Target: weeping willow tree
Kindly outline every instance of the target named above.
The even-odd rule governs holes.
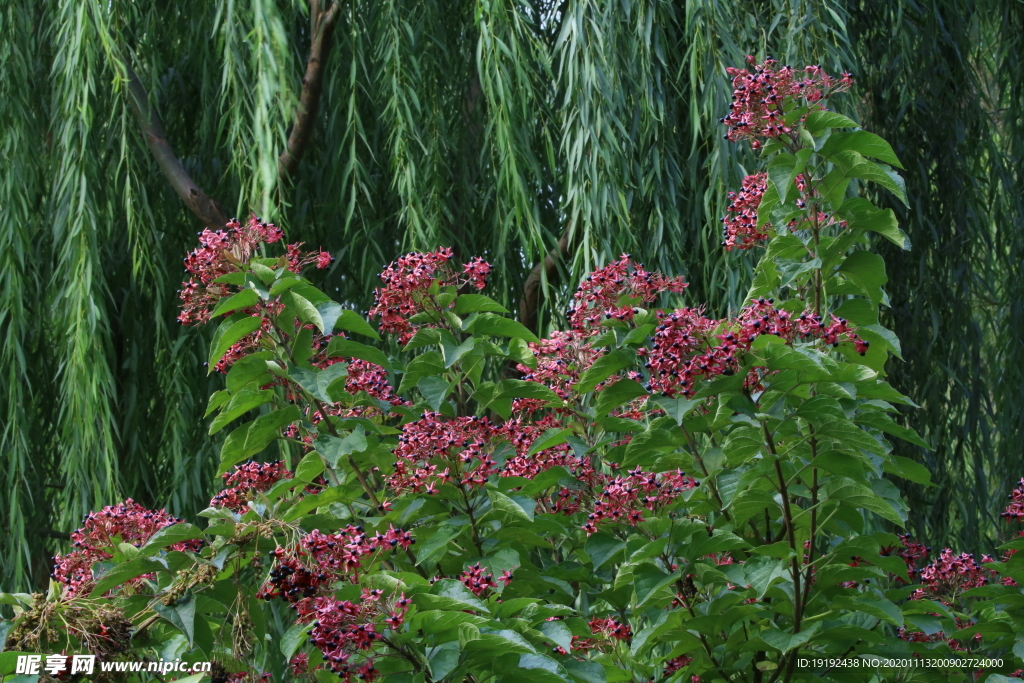
[[[732,95],[725,71],[749,53],[854,72],[860,84],[844,105],[866,125],[894,141],[906,166],[912,206],[900,218],[915,246],[911,254],[888,253],[891,321],[904,344],[904,360],[890,366],[898,387],[922,403],[908,418],[935,445],[931,451],[905,453],[930,465],[939,487],[912,491],[917,531],[933,541],[981,548],[999,532],[994,503],[1024,471],[1021,449],[1024,226],[1021,195],[1024,5],[991,0],[758,2],[546,0],[269,0],[192,2],[9,0],[0,9],[0,266],[1,470],[8,485],[0,489],[0,570],[6,589],[45,581],[48,555],[87,510],[126,497],[189,516],[207,500],[217,445],[204,434],[205,397],[216,384],[201,366],[207,339],[174,323],[181,260],[197,230],[252,211],[284,227],[289,240],[330,249],[338,258],[324,282],[338,299],[364,311],[379,268],[404,251],[452,244],[460,256],[481,255],[496,265],[490,291],[538,331],[559,324],[569,285],[594,266],[625,251],[665,272],[686,274],[692,299],[724,314],[744,299],[742,255],[722,253],[718,225],[728,189],[738,186],[750,153],[723,141],[718,123]]]

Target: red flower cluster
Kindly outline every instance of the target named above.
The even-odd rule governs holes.
[[[370,315],[381,317],[380,330],[399,336],[399,342],[404,345],[412,338],[416,328],[408,319],[417,314],[427,312],[437,315],[454,305],[454,300],[443,304],[431,290],[432,286],[459,288],[468,284],[478,290],[484,288],[491,266],[477,257],[464,265],[461,273],[456,273],[448,264],[453,256],[451,248],[441,248],[431,253],[410,253],[398,259],[387,267],[379,276],[385,285],[374,290],[375,304],[370,310]]]
[[[919,571],[917,565],[917,561],[926,557],[931,549],[918,542],[912,540],[909,535],[903,534],[898,535],[902,545],[900,549],[890,546],[881,548],[879,552],[880,556],[890,556],[895,552],[905,563],[907,567],[908,579],[909,577],[912,581]],[[903,580],[898,577],[894,577],[901,581]]]
[[[616,477],[605,484],[593,506],[593,511],[588,516],[588,522],[581,527],[590,535],[597,531],[598,525],[604,522],[627,521],[634,526],[644,520],[643,509],[652,511],[672,502],[683,492],[697,486],[696,480],[679,471],[655,474],[637,468],[624,477]]]
[[[304,598],[314,597],[320,587],[341,579],[355,583],[366,557],[382,551],[409,548],[415,541],[409,533],[391,526],[386,532],[370,536],[360,527],[350,525],[337,533],[327,534],[314,530],[301,539],[297,547],[291,550],[279,548],[271,553],[276,559],[276,564],[270,575],[268,583],[257,593],[257,597],[268,600],[277,597],[293,603],[298,603]],[[297,605],[301,615],[309,607],[303,603]]]
[[[748,249],[768,237],[767,232],[762,229],[771,224],[765,224],[760,231],[757,227],[758,216],[757,212],[767,185],[767,173],[760,173],[744,177],[740,192],[729,192],[728,197],[731,202],[727,209],[728,215],[722,219],[724,232],[722,246],[728,251],[735,249]]]
[[[193,325],[207,322],[213,309],[220,300],[238,289],[226,283],[215,282],[218,278],[240,270],[239,266],[257,255],[260,246],[280,241],[283,230],[252,215],[247,223],[243,225],[236,219],[231,219],[222,230],[204,230],[198,234],[200,247],[192,251],[184,260],[185,270],[193,276],[179,290],[182,311],[178,318],[181,324]],[[324,268],[334,260],[327,252],[303,254],[300,243],[287,246],[287,256],[290,267],[296,272],[305,265],[314,264],[319,268]]]
[[[600,635],[617,640],[629,640],[632,636],[631,628],[628,623],[622,622],[609,618],[595,617],[588,624],[593,634]]]
[[[458,578],[469,590],[479,597],[483,596],[492,589],[497,587],[493,574],[478,562],[466,568]],[[512,580],[512,574],[511,570],[505,570],[497,580],[507,586]]]
[[[1023,477],[1009,496],[1011,502],[1008,505],[1005,510],[1001,515],[1004,519],[1020,522],[1024,521],[1024,479]]]
[[[521,364],[517,365],[517,370],[522,373],[524,380],[537,382],[547,386],[563,399],[570,399],[572,395],[572,388],[582,375],[602,353],[592,348],[586,343],[590,335],[576,330],[567,332],[553,331],[550,337],[528,345],[537,360],[537,368],[531,368]],[[516,402],[514,408],[528,412],[531,405],[528,398]]]
[[[494,427],[486,417],[470,417],[446,418],[438,413],[426,412],[420,420],[404,424],[394,454],[397,459],[394,473],[389,480],[389,485],[396,491],[410,490],[417,493],[435,493],[439,485],[452,482],[472,486],[482,486],[489,475],[497,473],[496,462],[491,456],[489,444],[495,433]]]
[[[729,67],[726,72],[733,77],[733,101],[728,115],[719,120],[729,128],[724,138],[731,141],[750,139],[752,147],[757,150],[761,145],[759,138],[777,138],[793,130],[784,120],[787,99],[801,99],[811,103],[818,102],[834,93],[847,90],[853,82],[850,74],[845,73],[838,79],[831,77],[819,66],[806,66],[802,73],[789,66],[778,67],[778,61],[770,58],[757,65],[754,56],[748,56],[747,61],[753,67],[753,71]]]
[[[832,318],[829,324],[824,324],[821,317],[809,312],[801,314],[796,320],[786,311],[774,308],[774,299],[758,298],[740,312],[734,321],[716,321],[705,317],[699,309],[679,309],[667,314],[659,312],[659,324],[655,331],[651,348],[641,350],[646,359],[645,366],[650,372],[650,390],[672,397],[679,394],[686,398],[693,394],[696,381],[735,373],[739,368],[738,353],[749,351],[752,343],[759,335],[771,334],[791,343],[799,336],[807,340],[815,338],[836,347],[843,340],[851,341],[863,356],[870,344],[860,339],[844,318]],[[753,387],[759,383],[759,377],[755,368],[748,380]]]
[[[227,508],[235,512],[241,512],[245,510],[249,501],[253,499],[253,494],[267,491],[277,482],[284,479],[291,479],[293,475],[287,469],[282,461],[271,463],[249,462],[235,467],[232,472],[227,472],[221,475],[229,487],[214,496],[210,503],[211,507],[218,507]]]
[[[377,631],[378,622],[384,614],[390,614],[381,621],[390,628],[395,628],[403,623],[411,601],[401,594],[389,605],[384,603],[382,590],[363,589],[363,594],[358,603],[326,597],[317,597],[303,616],[303,621],[313,621],[309,639],[322,653],[326,667],[340,677],[342,681],[373,681],[378,673],[374,667],[372,659],[365,658],[358,662],[352,660],[356,652],[368,650],[382,638],[382,633]]]
[[[88,514],[83,521],[82,527],[71,534],[73,551],[65,555],[58,555],[54,558],[55,568],[51,578],[65,585],[65,596],[72,597],[87,595],[93,584],[92,565],[97,562],[111,559],[114,546],[119,543],[127,543],[136,547],[144,546],[158,530],[183,522],[163,510],[155,511],[143,507],[128,498],[123,504],[107,506],[98,512]],[[202,541],[194,540],[172,544],[169,549],[183,551],[199,551]],[[127,585],[136,585],[147,577],[143,576],[127,581]]]
[[[958,556],[950,549],[946,547],[935,561],[920,571],[922,586],[911,594],[911,599],[919,599],[929,596],[943,597],[961,591],[986,585],[995,573],[982,567],[974,558],[973,554],[963,553]],[[993,562],[991,557],[983,556],[982,562]]]
[[[634,264],[628,254],[623,254],[619,260],[592,272],[581,284],[574,295],[568,318],[571,328],[578,331],[594,331],[604,319],[631,321],[637,311],[637,304],[650,305],[663,292],[682,292],[688,285],[679,277],[668,277],[656,272],[648,272],[642,264]]]

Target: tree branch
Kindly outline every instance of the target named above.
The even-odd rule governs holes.
[[[521,323],[529,329],[541,333],[537,328],[539,318],[538,313],[539,299],[543,273],[547,280],[552,280],[557,273],[557,263],[569,253],[570,247],[569,241],[570,227],[566,228],[559,240],[556,247],[549,252],[542,261],[535,265],[524,283],[523,295],[519,307],[519,318]]]
[[[186,205],[209,229],[222,229],[228,220],[218,203],[202,191],[191,178],[175,154],[167,138],[160,118],[150,107],[147,93],[138,76],[130,65],[126,65],[129,99],[133,111],[139,122],[148,147],[153,154],[159,167],[178,195]]]
[[[311,137],[315,122],[323,81],[323,69],[330,47],[330,40],[337,17],[340,11],[340,5],[335,1],[327,11],[320,9],[320,0],[313,0],[310,5],[311,23],[311,40],[310,51],[295,119],[289,135],[285,151],[280,155],[278,163],[278,173],[281,180],[291,177],[296,171]]]

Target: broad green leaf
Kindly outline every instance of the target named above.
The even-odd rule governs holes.
[[[441,353],[437,351],[429,351],[414,358],[406,367],[399,388],[399,393],[406,393],[416,386],[423,377],[442,375],[445,370]]]
[[[212,421],[208,434],[212,435],[234,420],[244,415],[250,411],[274,400],[276,395],[270,390],[259,390],[250,385],[237,392],[221,409],[221,413]]]
[[[318,437],[314,443],[316,449],[332,468],[336,468],[341,457],[356,452],[362,452],[368,447],[363,427],[359,424],[351,433],[341,438],[322,433]]]
[[[592,391],[598,384],[606,380],[616,372],[634,364],[636,357],[636,351],[629,349],[621,348],[613,350],[597,359],[590,368],[583,373],[575,387],[576,391],[581,394]]]
[[[854,151],[866,157],[872,157],[886,163],[899,168],[903,167],[889,143],[879,136],[868,131],[858,131],[833,133],[819,152],[824,156],[829,156],[841,151]]]
[[[596,414],[601,417],[622,404],[642,396],[648,396],[648,392],[637,381],[630,379],[621,379],[597,393]]]
[[[296,405],[289,406],[272,411],[235,430],[225,441],[221,451],[221,457],[218,473],[223,473],[238,463],[262,451],[271,442],[280,437],[280,430],[301,419],[301,413]]]
[[[89,597],[100,597],[108,591],[125,583],[131,579],[153,572],[167,569],[166,563],[159,559],[145,556],[141,556],[126,563],[115,565],[99,577]]]
[[[851,119],[835,112],[824,110],[816,110],[808,113],[804,121],[804,125],[811,134],[817,136],[827,128],[838,128],[859,127],[857,123]]]
[[[344,330],[375,339],[380,340],[379,334],[364,318],[355,311],[342,308],[339,304],[332,302],[319,305],[320,312],[324,322],[325,328],[329,333],[336,329]]]
[[[465,316],[474,312],[483,312],[508,313],[508,310],[492,299],[486,296],[478,294],[462,294],[456,299],[455,306],[455,313],[460,316]]]
[[[221,300],[211,313],[209,317],[214,318],[226,313],[229,313],[253,306],[258,302],[259,298],[258,294],[252,289],[245,289]]]
[[[204,538],[204,532],[197,527],[188,523],[179,523],[157,530],[139,551],[144,556],[150,556],[163,548],[180,542]]]
[[[153,610],[180,630],[186,637],[190,645],[194,644],[195,636],[194,624],[196,613],[196,602],[193,594],[189,592],[169,605],[165,605],[159,601],[152,605]]]
[[[392,369],[388,356],[378,349],[340,336],[336,336],[331,339],[327,349],[327,357],[347,357],[359,359],[382,367],[388,370]]]
[[[634,567],[632,580],[636,592],[637,600],[637,609],[642,609],[651,598],[662,588],[669,585],[679,577],[679,573],[669,574],[652,564],[644,563]]]
[[[519,322],[490,313],[481,313],[468,324],[468,330],[476,334],[523,339],[528,342],[538,342],[539,338]]]
[[[859,287],[863,293],[876,307],[885,298],[882,288],[888,280],[885,270],[885,263],[881,256],[865,250],[857,250],[846,257],[840,265],[839,272]]]
[[[513,499],[494,489],[488,489],[487,493],[491,501],[493,509],[506,513],[515,518],[528,522],[533,522],[534,518],[532,511],[528,511]]]
[[[230,318],[222,323],[215,336],[208,359],[208,373],[213,371],[216,364],[230,348],[244,337],[259,329],[262,323],[262,318],[257,316],[249,316],[233,321]]]
[[[295,289],[291,289],[282,296],[282,300],[295,310],[296,315],[301,322],[315,325],[319,329],[321,333],[325,333],[325,325],[324,320],[320,312],[310,300],[295,291]]]
[[[759,638],[771,647],[778,650],[783,653],[787,652],[806,643],[816,632],[820,626],[820,622],[816,622],[809,628],[801,631],[795,634],[774,628],[768,629],[757,634]]]

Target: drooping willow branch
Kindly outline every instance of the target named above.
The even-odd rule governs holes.
[[[213,229],[223,228],[227,220],[226,214],[218,202],[207,194],[195,183],[176,155],[167,137],[160,117],[149,105],[148,93],[131,65],[126,64],[129,99],[132,109],[138,120],[147,144],[163,174],[190,211],[198,217],[206,227]],[[340,9],[338,2],[333,2],[328,10],[322,10],[320,0],[310,2],[311,45],[295,120],[289,135],[286,148],[279,157],[278,166],[279,179],[284,180],[296,172],[312,134],[323,84],[323,68],[330,45],[330,40]]]
[[[278,175],[281,180],[288,178],[296,171],[311,137],[323,84],[323,71],[330,47],[332,34],[341,6],[335,1],[328,10],[322,10],[320,0],[310,0],[311,36],[310,50],[295,119],[289,135],[285,151],[280,155],[278,163]]]
[[[214,229],[224,228],[227,219],[220,205],[199,188],[185,169],[176,155],[168,140],[161,120],[158,114],[150,108],[148,95],[138,76],[130,64],[126,66],[129,100],[133,111],[139,121],[144,138],[160,169],[178,195],[190,210],[208,227]]]

